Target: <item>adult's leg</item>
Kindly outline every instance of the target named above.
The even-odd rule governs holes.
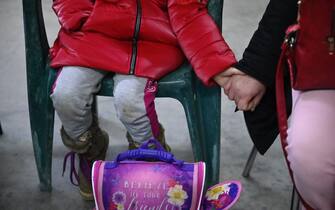
[[[288,145],[286,148],[288,154],[288,158],[293,174],[297,189],[305,201],[313,208],[319,210],[334,210],[335,208],[335,148],[335,90],[316,90],[314,91],[293,91],[293,108],[288,135]]]

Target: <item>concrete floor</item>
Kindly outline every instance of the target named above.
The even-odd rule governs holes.
[[[0,210],[31,210],[60,209],[64,210],[83,209],[92,209],[94,203],[82,201],[75,187],[71,185],[67,176],[61,177],[62,160],[67,151],[61,142],[58,131],[60,127],[59,121],[56,117],[54,140],[52,178],[54,190],[50,193],[40,192],[38,186],[38,179],[31,140],[27,102],[24,45],[21,1],[15,0],[0,0],[0,21],[1,25],[0,36],[0,119],[4,133],[0,138],[0,158],[1,162],[0,177]],[[221,180],[230,179],[238,179],[242,181],[244,189],[239,202],[231,209],[236,210],[246,210],[250,209],[261,210],[284,210],[289,209],[291,190],[291,186],[279,143],[274,145],[265,156],[257,156],[250,178],[246,179],[241,176],[242,171],[252,146],[250,139],[247,133],[241,113],[234,113],[234,104],[222,96],[222,135]],[[240,57],[257,25],[258,21],[266,6],[268,0],[226,0],[224,11],[224,36],[236,53]],[[179,103],[171,99],[157,99],[157,108],[159,117],[166,129],[166,136],[177,158],[192,161],[192,153],[184,113]],[[109,131],[111,142],[107,158],[114,159],[117,153],[126,149],[125,130],[116,118],[113,106],[110,98],[99,97],[99,107],[102,127]],[[43,1],[44,13],[50,42],[52,42],[58,30],[58,23],[51,9],[51,1]]]

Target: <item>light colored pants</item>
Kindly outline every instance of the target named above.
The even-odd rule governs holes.
[[[90,127],[92,123],[92,104],[94,99],[94,95],[99,91],[102,79],[106,76],[107,72],[82,67],[72,66],[62,68],[53,87],[53,92],[51,96],[53,104],[66,132],[71,138],[76,139]],[[134,141],[140,143],[152,137],[158,137],[159,133],[159,125],[155,109],[154,102],[155,95],[157,91],[157,83],[151,80],[131,75],[123,75],[117,74],[113,76],[114,82],[114,103],[117,116],[124,125]]]
[[[324,90],[306,91],[302,92],[293,90],[293,107],[290,125],[288,132],[288,145],[286,149],[296,185],[298,191],[307,203],[316,210],[335,210],[335,90]]]

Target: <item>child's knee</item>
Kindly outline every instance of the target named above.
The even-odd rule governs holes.
[[[74,90],[70,88],[66,89],[58,89],[56,87],[50,97],[52,98],[54,108],[59,112],[70,115],[78,112],[78,110],[82,109],[85,107],[86,103],[80,95],[78,91],[79,90]]]
[[[69,93],[64,91],[65,92],[59,91],[55,88],[53,92],[50,97],[51,97],[53,104],[54,108],[58,111],[61,110],[59,111],[65,110],[69,108],[71,103],[71,99],[72,99]]]
[[[118,117],[121,121],[130,122],[134,121],[142,116],[146,115],[145,107],[143,99],[143,96],[141,97],[142,99],[138,98],[138,95],[129,93],[131,94],[114,94],[114,101],[116,110]]]

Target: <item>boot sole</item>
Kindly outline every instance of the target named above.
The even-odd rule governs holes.
[[[93,193],[90,193],[84,192],[80,190],[79,191],[79,192],[83,200],[88,201],[93,201],[94,200],[94,196]]]

